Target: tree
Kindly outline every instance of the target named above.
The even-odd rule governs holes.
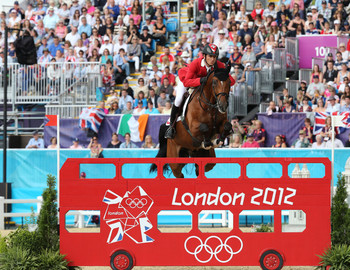
[[[331,237],[333,246],[336,245],[345,244],[350,245],[350,215],[349,206],[346,201],[348,195],[345,184],[345,178],[340,172],[337,177],[338,177],[337,190],[335,195],[332,200],[331,217],[331,224],[332,230]]]
[[[56,182],[56,178],[49,174],[47,178],[47,185],[48,187],[44,190],[43,195],[43,203],[38,219],[38,233],[41,238],[44,249],[55,250],[59,250],[58,220],[57,215],[58,214],[57,209],[57,192],[55,188]]]

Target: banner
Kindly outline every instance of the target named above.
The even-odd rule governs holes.
[[[337,41],[338,37],[335,35],[307,35],[303,36],[298,36],[299,48],[299,69],[312,69],[312,58],[325,58],[328,53],[326,47],[337,47]],[[335,59],[336,55],[333,55],[334,60]],[[322,67],[319,68],[322,70]]]

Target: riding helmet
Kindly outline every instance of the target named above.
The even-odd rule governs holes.
[[[219,48],[214,44],[206,44],[204,48],[202,53],[205,55],[219,56]]]

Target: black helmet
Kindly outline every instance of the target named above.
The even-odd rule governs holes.
[[[206,44],[204,48],[202,53],[204,54],[202,55],[208,55],[217,56],[218,58],[219,54],[219,48],[214,44]]]

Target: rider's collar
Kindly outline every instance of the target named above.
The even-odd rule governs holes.
[[[208,66],[206,62],[205,61],[204,56],[201,61],[201,66],[206,68],[208,72],[209,69],[211,69],[211,66]]]

